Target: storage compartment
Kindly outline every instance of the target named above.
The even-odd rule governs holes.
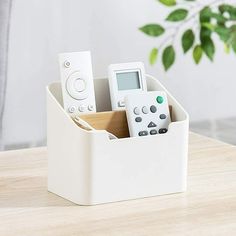
[[[88,131],[77,126],[71,118],[64,110],[62,106],[62,99],[60,83],[53,83],[47,87],[48,157],[48,190],[75,203],[82,205],[90,205],[152,196],[186,191],[187,171],[188,137],[188,115],[181,106],[156,79],[148,76],[147,83],[149,91],[159,90],[163,90],[167,92],[169,105],[171,106],[172,121],[166,134],[143,137],[137,137],[127,138],[127,126],[125,112],[110,112],[84,116],[85,120],[96,123],[98,130],[92,131]],[[111,106],[109,94],[108,79],[98,79],[94,81],[95,85],[95,93],[98,112],[111,110]],[[101,130],[103,127],[115,132],[121,138],[110,140],[105,130]],[[100,119],[100,123],[93,119]]]
[[[121,138],[125,138],[130,137],[129,135],[129,131],[126,114],[125,110],[123,111],[111,111],[94,113],[90,114],[80,115],[79,117],[85,121],[94,128],[98,130],[105,130],[115,135],[116,137]],[[173,107],[169,106],[170,117],[172,112],[172,110],[171,112],[172,108]],[[80,125],[78,126],[85,128],[87,128]]]
[[[105,112],[101,112],[90,114],[82,115],[78,116],[89,124],[94,128],[98,130],[105,130],[111,133],[117,137],[118,138],[125,138],[129,137],[129,133],[126,115],[126,111],[109,111]]]

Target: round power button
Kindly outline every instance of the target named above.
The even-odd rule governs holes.
[[[65,67],[68,68],[70,67],[71,63],[69,61],[65,61],[64,64]]]
[[[161,96],[157,96],[156,101],[160,104],[162,104],[164,102],[164,98]]]
[[[74,113],[76,109],[75,106],[70,106],[68,109],[68,110],[70,113]]]

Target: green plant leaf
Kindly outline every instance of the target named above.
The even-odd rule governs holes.
[[[173,64],[175,60],[175,51],[173,47],[174,46],[169,45],[171,46],[166,47],[163,52],[162,58],[162,62],[166,71],[169,70],[169,69]]]
[[[201,27],[200,31],[200,35],[201,47],[202,48],[204,52],[211,61],[213,61],[213,59],[215,51],[215,47],[213,42],[211,38],[212,31],[205,27]]]
[[[168,15],[166,19],[168,21],[176,22],[184,20],[188,15],[188,11],[185,9],[179,9],[175,10]]]
[[[206,6],[208,7],[205,7],[201,10],[199,15],[200,21],[201,22],[199,23],[210,22],[211,18],[212,12],[210,8],[211,7]]]
[[[229,45],[230,43],[232,47],[234,52],[236,53],[236,25],[232,25],[230,28],[230,39],[228,41]]]
[[[223,13],[219,12],[213,12],[209,6],[204,7],[200,12],[200,13],[199,17],[201,25],[203,23],[210,23],[211,19],[216,19],[217,23],[217,24],[222,25],[224,25],[227,20],[228,19],[224,17]]]
[[[203,26],[202,26],[200,30],[200,38],[201,42],[205,37],[211,37],[212,31],[209,29]]]
[[[214,43],[210,37],[205,37],[203,41],[201,42],[201,46],[203,50],[207,56],[212,62],[214,57],[215,51],[215,47]]]
[[[236,25],[232,25],[232,26],[228,28],[226,27],[218,26],[215,31],[220,37],[220,39],[224,42],[225,48],[226,53],[228,53],[232,47],[234,52],[236,53]]]
[[[214,31],[216,27],[217,26],[207,22],[205,22],[201,24],[201,26],[206,28],[212,31]]]
[[[154,65],[156,62],[158,55],[158,49],[157,48],[153,48],[150,53],[149,57],[149,61],[151,65]]]
[[[189,51],[193,45],[194,44],[195,36],[192,30],[191,29],[187,29],[189,30],[185,31],[182,37],[182,45],[184,52],[185,53]]]
[[[229,46],[226,42],[224,45],[224,49],[225,53],[229,54],[230,52],[230,44]]]
[[[232,43],[232,47],[234,52],[236,53],[236,41],[235,39]]]
[[[228,4],[223,4],[218,7],[220,12],[222,13],[231,11],[232,8],[234,8],[230,5]]]
[[[138,29],[140,30],[144,33],[148,35],[153,37],[157,37],[161,35],[165,32],[165,30],[161,25],[157,24],[148,24]]]
[[[231,20],[236,20],[236,7],[233,6],[228,4],[223,4],[219,6],[219,10],[222,14],[226,12],[229,13],[230,19]]]
[[[219,35],[220,39],[224,42],[228,42],[228,39],[229,41],[231,35],[230,30],[231,29],[224,27],[226,26],[216,26],[214,31]]]
[[[176,4],[176,0],[160,0],[158,1],[166,6],[175,6]]]
[[[218,24],[220,25],[224,25],[226,23],[227,19],[228,18],[225,18],[222,14],[216,13],[212,13],[211,16],[211,18],[216,19]]]
[[[193,51],[193,57],[196,64],[200,64],[199,63],[202,57],[203,52],[201,47],[202,46],[199,45],[195,46],[195,47]]]

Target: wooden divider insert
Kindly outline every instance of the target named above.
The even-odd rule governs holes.
[[[100,130],[106,130],[119,138],[122,138],[129,137],[128,125],[127,122],[126,115],[125,111],[110,111],[108,112],[100,112],[91,114],[81,115],[79,117],[84,120],[88,123],[94,128]]]
[[[119,138],[124,138],[129,137],[129,131],[127,122],[126,113],[125,111],[109,111],[107,112],[101,112],[88,114],[84,115],[80,115],[79,117],[88,123],[94,128],[100,130],[106,130]],[[170,116],[172,113],[172,108],[173,107],[169,106],[170,112]]]

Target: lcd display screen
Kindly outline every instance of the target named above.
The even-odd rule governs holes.
[[[124,72],[116,73],[117,82],[118,86],[118,90],[126,90],[139,89],[141,88],[140,83],[139,72],[137,71],[134,71],[130,72]]]

